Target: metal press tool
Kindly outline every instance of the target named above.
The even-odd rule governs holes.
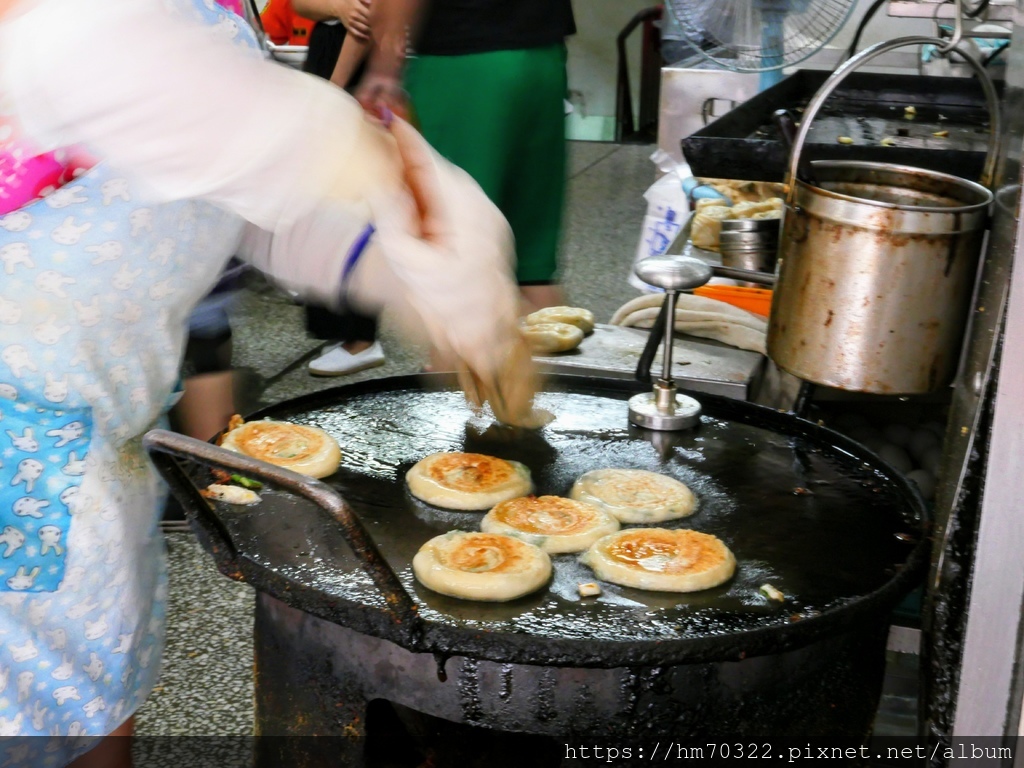
[[[713,275],[711,266],[694,257],[663,255],[645,258],[636,264],[635,271],[640,280],[665,290],[665,300],[639,361],[635,377],[641,382],[651,381],[651,367],[659,345],[663,340],[662,374],[653,384],[653,391],[636,395],[629,399],[629,422],[637,426],[658,431],[682,430],[697,426],[702,406],[694,398],[678,393],[672,377],[672,363],[676,301],[679,292],[692,290],[707,283]]]

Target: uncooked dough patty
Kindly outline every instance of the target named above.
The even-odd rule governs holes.
[[[734,555],[722,541],[713,535],[690,530],[673,530],[657,528],[634,528],[607,535],[596,542],[579,559],[591,568],[600,579],[625,586],[654,591],[687,592],[708,589],[728,581],[734,573],[736,564]]]
[[[535,591],[543,586],[550,579],[552,568],[549,556],[539,548],[516,538],[500,534],[453,531],[434,538],[425,543],[414,557],[412,563],[415,576],[423,584],[434,591],[454,597],[483,601],[508,601]]]
[[[446,508],[464,510],[486,510],[503,501],[528,494],[532,491],[532,483],[529,469],[520,463],[481,454],[469,453],[435,453],[427,456],[412,467],[406,475],[407,483],[412,494],[427,503]]]
[[[574,499],[595,505],[617,518],[622,523],[650,524],[690,516],[696,510],[696,499],[688,487],[675,479],[646,470],[624,469],[602,469],[589,472],[580,477],[573,486],[570,495]]]
[[[583,551],[598,539],[619,529],[619,523],[615,518],[594,506],[570,499],[553,496],[526,496],[499,503],[485,515],[480,526],[483,532],[508,534],[539,547],[550,554]]]
[[[272,420],[259,420],[244,423],[228,431],[222,438],[222,447],[316,478],[322,478],[334,473],[340,465],[341,453],[338,443],[331,435],[320,428]]]

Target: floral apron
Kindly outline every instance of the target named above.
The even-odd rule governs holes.
[[[193,201],[152,204],[140,196],[125,177],[101,164],[44,198],[0,217],[0,736],[50,736],[46,739],[0,739],[0,766],[62,766],[95,744],[86,737],[107,735],[135,713],[158,677],[165,620],[166,579],[163,544],[158,528],[162,490],[141,447],[141,435],[163,415],[178,376],[189,312],[215,281],[240,240],[242,220],[212,205]],[[200,0],[194,6],[210,24],[225,17]]]

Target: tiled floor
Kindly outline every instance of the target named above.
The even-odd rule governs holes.
[[[190,532],[167,533],[171,572],[171,600],[167,646],[161,682],[137,716],[138,733],[146,736],[199,735],[249,735],[253,732],[252,687],[252,589],[220,576]],[[570,185],[564,232],[564,281],[572,303],[591,308],[599,321],[607,321],[615,309],[638,293],[626,283],[646,206],[642,194],[654,179],[655,168],[648,158],[655,147],[582,142],[570,143]],[[382,336],[388,357],[386,365],[342,378],[314,378],[306,372],[305,364],[322,345],[304,332],[301,309],[258,280],[243,294],[234,314],[235,364],[248,373],[252,409],[315,391],[370,378],[418,372],[423,362],[422,350],[403,343],[385,317]]]
[[[167,533],[171,581],[169,614],[168,641],[160,680],[153,693],[137,715],[137,733],[147,736],[249,735],[253,733],[252,626],[254,591],[249,587],[221,576],[191,533]]]

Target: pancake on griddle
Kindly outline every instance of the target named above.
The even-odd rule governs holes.
[[[243,422],[241,417],[233,416],[229,425],[229,431],[222,436],[221,447],[316,478],[322,478],[334,473],[340,465],[341,453],[338,443],[331,435],[319,428],[282,421],[266,420]]]
[[[423,545],[414,557],[412,563],[414,574],[421,583],[432,590],[453,597],[482,601],[508,601],[535,591],[547,583],[551,576],[552,568],[549,556],[541,549],[514,537],[491,533],[452,531],[431,539]]]
[[[423,458],[408,471],[406,478],[410,492],[416,497],[430,504],[451,509],[475,511],[486,510],[503,501],[528,494],[533,490],[529,469],[520,463],[477,453],[435,453]]]
[[[706,589],[717,586],[729,580],[735,572],[736,561],[734,555],[722,541],[713,535],[685,529],[674,530],[658,528],[635,528],[620,531],[602,538],[596,542],[580,557],[580,561],[589,566],[600,579],[624,586],[653,591],[688,592]]]
[[[571,498],[599,507],[623,523],[648,524],[682,518],[693,514],[696,508],[696,499],[688,487],[675,479],[649,471],[632,469],[601,469],[588,472],[576,481],[570,493]]]
[[[570,499],[554,496],[526,496],[502,502],[494,506],[483,518],[480,527],[483,532],[508,534],[539,547],[549,554],[579,552],[586,550],[592,543],[601,537],[619,530],[620,526],[616,519],[597,507]]]

